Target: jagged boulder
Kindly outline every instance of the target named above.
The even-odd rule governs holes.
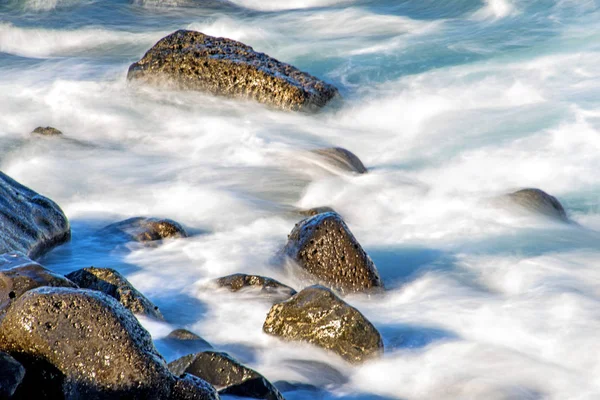
[[[313,153],[319,156],[323,160],[329,164],[339,169],[349,172],[363,174],[368,172],[361,160],[353,153],[343,148],[337,147],[327,148],[313,150]]]
[[[0,399],[8,399],[12,397],[24,378],[25,370],[21,364],[8,354],[0,351]]]
[[[269,312],[263,327],[264,332],[287,341],[296,341],[307,342],[331,351],[337,354],[349,362],[358,363],[380,356],[383,352],[383,341],[378,331],[360,312],[343,301],[330,290],[321,286],[313,286],[303,290],[288,300],[274,305]]]
[[[63,135],[61,131],[53,127],[48,126],[46,127],[40,127],[42,126],[35,128],[32,132],[32,134],[40,135],[45,136],[56,136]]]
[[[169,364],[170,370],[176,375],[181,375],[187,373],[199,377],[212,385],[219,390],[219,394],[224,394],[270,400],[283,400],[283,397],[275,387],[259,373],[243,365],[225,353],[210,351],[205,351],[185,356]]]
[[[241,290],[246,291],[257,292],[272,300],[279,301],[287,299],[297,293],[294,289],[274,279],[262,276],[238,273],[219,278],[215,282],[217,286],[226,288],[233,292],[236,292]]]
[[[371,292],[383,289],[383,284],[374,263],[362,248],[340,216],[334,212],[325,212],[303,220],[296,225],[288,237],[288,241],[283,252],[299,265],[301,274],[306,280],[321,284],[339,291],[343,294],[357,292]]]
[[[73,271],[65,276],[74,282],[80,287],[100,291],[114,298],[135,314],[140,314],[149,316],[160,320],[164,319],[158,307],[156,306],[140,292],[136,290],[126,278],[114,269],[89,267]]]
[[[539,189],[531,188],[527,188],[508,194],[507,197],[513,202],[524,209],[528,211],[536,213],[558,220],[565,222],[568,222],[567,215],[561,203],[554,197]]]
[[[31,258],[39,257],[55,247],[68,241],[71,235],[70,226],[67,218],[57,204],[47,198],[20,184],[0,171],[0,227],[0,254],[10,252],[21,252]]]
[[[283,63],[265,54],[254,51],[252,47],[231,39],[212,37],[196,31],[179,30],[158,41],[139,61],[131,65],[127,74],[128,79],[156,85],[169,85],[181,89],[196,90],[222,96],[250,99],[285,110],[313,110],[323,106],[339,93],[336,88],[288,64]]]
[[[167,239],[185,238],[189,236],[186,231],[179,223],[169,219],[139,217],[135,217],[112,224],[102,229],[101,233],[119,232],[136,241],[145,242]]]

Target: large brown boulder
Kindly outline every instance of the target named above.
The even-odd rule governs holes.
[[[283,63],[265,54],[254,51],[252,47],[231,39],[212,37],[196,31],[179,30],[158,41],[139,61],[131,65],[128,72],[128,79],[156,85],[169,85],[181,89],[196,90],[229,97],[250,99],[286,110],[311,110],[321,107],[338,94],[336,88],[288,64]]]
[[[531,188],[527,188],[511,193],[507,195],[510,200],[525,210],[568,223],[567,215],[561,203],[553,196],[539,189]]]
[[[130,239],[141,242],[147,242],[166,239],[171,239],[184,238],[188,237],[186,230],[178,223],[170,219],[166,219],[139,217],[134,217],[110,225],[102,229],[103,234],[118,232],[125,235]]]
[[[0,171],[0,227],[0,254],[17,251],[25,254],[31,258],[39,257],[53,248],[68,241],[71,234],[69,222],[59,206],[49,199],[20,184]]]
[[[288,241],[283,252],[298,264],[305,279],[315,283],[319,283],[339,291],[343,294],[357,292],[371,292],[383,289],[383,285],[376,268],[371,259],[362,248],[340,216],[334,212],[325,212],[303,220],[296,225],[288,237]]]
[[[321,286],[313,286],[303,290],[288,300],[274,305],[269,312],[263,327],[264,332],[281,338],[287,341],[296,341],[307,342],[331,351],[352,363],[359,363],[381,355],[383,351],[383,341],[378,331],[360,312],[343,301],[330,290]]]
[[[127,279],[116,270],[108,268],[102,268],[91,267],[73,271],[65,276],[74,282],[80,287],[100,291],[114,298],[135,314],[140,314],[149,316],[160,320],[164,319],[158,307],[156,306],[140,292],[135,289]]]
[[[21,364],[8,354],[0,352],[0,399],[7,399],[11,398],[24,378],[25,370]]]
[[[233,292],[243,291],[250,292],[255,292],[269,299],[276,301],[281,301],[287,299],[297,293],[294,289],[274,279],[263,276],[238,273],[219,278],[214,282],[217,286],[226,288]]]

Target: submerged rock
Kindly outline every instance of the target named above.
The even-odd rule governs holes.
[[[157,306],[156,306],[140,292],[136,290],[126,278],[114,269],[89,267],[74,271],[65,276],[81,287],[100,291],[116,299],[124,306],[135,314],[141,314],[156,318],[161,320],[164,319]]]
[[[539,189],[531,188],[527,188],[508,194],[508,198],[521,207],[529,211],[541,214],[564,222],[568,222],[567,214],[559,201],[554,197]]]
[[[311,110],[321,107],[339,93],[335,87],[295,68],[254,50],[249,46],[231,39],[212,37],[196,31],[179,30],[158,41],[144,56],[141,60],[131,65],[128,72],[128,79],[156,85],[167,84],[182,89],[203,91],[215,95],[250,99],[286,110]]]
[[[191,351],[198,351],[211,349],[214,347],[201,337],[187,330],[183,329],[177,329],[168,334],[164,340],[164,341],[172,345],[177,345],[181,347],[185,347]]]
[[[184,374],[176,381],[171,394],[170,400],[219,400],[219,396],[215,388],[205,381],[195,376],[188,374]]]
[[[123,221],[112,224],[104,228],[101,232],[107,232],[116,231],[121,232],[136,241],[144,242],[167,239],[186,238],[188,235],[184,228],[178,223],[169,219],[164,219],[140,217],[135,217]]]
[[[49,199],[40,195],[28,188],[20,184],[0,171],[0,227],[0,254],[10,252],[21,252],[31,258],[39,257],[55,247],[68,241],[71,234],[69,222],[59,206]]]
[[[230,291],[235,292],[242,290],[251,290],[256,291],[268,298],[275,300],[285,300],[297,293],[294,289],[271,278],[255,275],[249,275],[239,273],[219,278],[215,282],[218,286],[228,288]]]
[[[296,341],[307,342],[331,351],[352,363],[359,363],[383,354],[383,341],[378,331],[360,312],[343,301],[330,290],[321,286],[313,286],[303,290],[289,300],[274,305],[269,312],[263,327],[264,332],[281,338],[288,341]]]
[[[0,350],[8,352],[25,366],[27,373],[19,391],[21,398],[111,399],[116,398],[136,398],[157,399],[168,398],[175,379],[170,373],[165,362],[155,349],[149,334],[139,323],[132,313],[114,299],[100,292],[82,289],[44,287],[28,291],[12,305],[0,323]]]
[[[326,212],[300,221],[294,228],[288,238],[284,253],[295,261],[300,267],[306,279],[330,287],[343,293],[379,291],[384,288],[376,268],[372,261],[355,238],[343,220],[336,212]]]
[[[309,217],[328,212],[337,212],[332,208],[327,206],[324,206],[320,207],[316,207],[309,209],[299,210],[298,213],[303,216],[308,217]]]
[[[326,148],[313,150],[313,153],[317,154],[324,160],[335,167],[345,171],[363,174],[368,172],[361,160],[353,153],[343,148],[337,147],[332,148]]]
[[[0,399],[7,399],[11,398],[24,378],[25,370],[21,364],[8,354],[0,352]]]
[[[46,127],[40,127],[42,126],[35,128],[32,132],[32,134],[36,134],[46,136],[58,136],[63,134],[61,131],[53,127],[48,126]]]
[[[176,375],[180,375],[186,373],[199,377],[208,382],[219,390],[219,394],[226,394],[244,397],[249,397],[270,400],[283,400],[283,398],[277,389],[259,373],[241,364],[225,353],[210,351],[207,351],[185,356],[169,364],[170,370]]]

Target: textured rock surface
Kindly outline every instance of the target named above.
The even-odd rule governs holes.
[[[225,353],[210,351],[207,351],[185,356],[169,364],[170,370],[176,375],[180,375],[186,373],[199,377],[208,382],[219,390],[219,394],[226,394],[271,400],[282,400],[283,398],[277,389],[259,373],[241,364]]]
[[[331,212],[325,212],[301,221],[295,226],[288,238],[284,253],[298,263],[305,278],[315,283],[319,283],[344,293],[377,291],[383,289],[383,284],[380,278],[376,267],[350,231],[345,223],[337,213]]]
[[[307,342],[331,351],[352,363],[358,363],[383,354],[383,344],[381,336],[374,326],[357,310],[349,305],[339,298],[329,289],[319,286],[313,286],[303,290],[289,300],[273,305],[262,328],[268,334],[280,337],[285,340]]]
[[[70,239],[70,226],[66,217],[58,205],[17,182],[0,171],[0,227],[0,254],[15,251],[22,252],[32,259],[44,254],[56,246],[66,242]]]
[[[165,219],[138,217],[134,217],[105,227],[102,232],[120,231],[132,239],[138,241],[143,242],[167,239],[183,238],[188,237],[187,233],[183,227],[178,223],[169,219]]]
[[[176,381],[171,394],[170,400],[219,400],[219,396],[215,388],[203,380],[195,376],[188,374],[184,374]]]
[[[170,333],[164,340],[171,344],[180,345],[178,346],[188,348],[193,351],[199,351],[203,350],[212,349],[212,345],[205,340],[201,337],[187,330],[183,329],[176,329]]]
[[[156,351],[148,332],[142,328],[133,314],[114,299],[100,292],[81,289],[43,287],[29,291],[13,303],[0,324],[0,349],[9,353],[25,366],[27,373],[19,391],[22,398],[61,398],[76,399],[140,398],[157,399],[168,398],[175,378],[170,374],[164,361]]]
[[[78,287],[72,281],[60,275],[54,273],[26,257],[21,254],[7,253],[0,256],[0,314],[5,312],[9,306],[26,292],[32,289],[43,286],[60,287]]]
[[[219,278],[215,281],[218,286],[225,287],[234,292],[242,290],[252,290],[259,291],[261,295],[274,300],[285,300],[297,293],[294,289],[271,278],[255,275],[248,275],[239,273]]]
[[[158,308],[140,292],[135,289],[127,279],[114,269],[89,267],[90,268],[84,268],[70,273],[65,276],[82,288],[85,288],[100,291],[116,299],[124,306],[134,313],[150,316],[159,319],[164,319]]]
[[[306,217],[309,217],[328,212],[335,212],[335,210],[330,207],[326,206],[322,206],[324,207],[317,207],[309,209],[301,210],[298,211],[299,214]]]
[[[37,134],[45,136],[55,136],[62,135],[61,131],[53,127],[48,126],[46,127],[38,127],[32,131],[32,134]]]
[[[566,222],[568,221],[566,213],[560,202],[554,197],[539,189],[527,188],[509,194],[508,197],[515,203],[527,210]]]
[[[8,354],[0,352],[0,399],[8,399],[13,395],[24,378],[25,370],[21,364]]]
[[[144,55],[141,60],[131,65],[128,72],[128,79],[153,84],[169,84],[181,89],[199,90],[215,95],[250,99],[286,110],[311,110],[323,106],[338,93],[336,88],[292,66],[255,51],[249,46],[233,40],[209,36],[199,32],[184,30],[179,30],[162,39]]]
[[[337,168],[350,172],[361,174],[368,172],[361,160],[353,153],[343,148],[336,147],[334,148],[326,148],[313,150],[314,153],[322,157],[326,161]]]

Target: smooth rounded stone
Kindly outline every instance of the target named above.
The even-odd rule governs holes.
[[[383,289],[383,285],[378,272],[374,264],[355,238],[341,217],[336,212],[325,212],[298,222],[288,237],[288,241],[283,251],[288,256],[297,263],[304,278],[314,283],[318,283],[337,290],[343,294],[358,292],[375,292]]]
[[[274,305],[269,312],[263,327],[265,333],[282,338],[283,340],[307,342],[331,351],[337,354],[350,363],[358,363],[383,355],[383,341],[378,331],[360,312],[343,301],[330,290],[321,286],[313,286],[303,290],[289,300]]]
[[[139,61],[131,65],[128,72],[128,79],[154,85],[174,87],[180,89],[201,91],[221,96],[250,99],[285,110],[314,110],[323,106],[339,93],[336,88],[290,65],[279,61],[265,54],[254,51],[252,47],[231,39],[212,37],[196,31],[179,30],[158,41]]]
[[[219,390],[219,394],[225,394],[271,400],[283,400],[283,398],[277,389],[259,373],[245,366],[234,359],[226,353],[210,351],[206,351],[188,355],[176,360],[169,364],[169,368],[175,375],[179,376],[185,373],[191,374],[205,380]]]
[[[155,349],[149,334],[139,323],[132,313],[114,299],[100,292],[82,289],[41,287],[27,292],[12,305],[0,323],[0,350],[7,352],[23,364],[27,371],[24,382],[19,389],[20,398],[108,399],[118,398],[162,399],[168,398],[175,379],[170,373],[165,362]]]
[[[48,126],[46,127],[41,127],[41,126],[36,128],[30,133],[34,134],[46,136],[58,136],[63,134],[61,131],[53,127]]]
[[[171,394],[170,400],[219,400],[219,396],[215,388],[205,381],[195,376],[186,373],[176,380],[176,381]]]
[[[74,282],[80,287],[100,291],[116,299],[124,306],[135,314],[140,314],[145,315],[162,320],[164,319],[158,307],[156,306],[140,292],[135,289],[127,279],[116,270],[108,268],[102,268],[90,267],[73,271],[65,276]]]
[[[568,221],[567,215],[561,203],[554,197],[539,189],[531,188],[527,188],[508,194],[508,198],[518,205],[527,210],[566,222]]]
[[[328,212],[337,212],[332,208],[327,206],[324,206],[320,207],[316,207],[308,209],[299,210],[298,213],[299,214],[306,217],[309,217]]]
[[[343,148],[337,147],[327,148],[313,150],[312,152],[320,156],[324,160],[333,166],[342,170],[355,173],[362,174],[367,173],[368,171],[360,159],[353,153]]]
[[[0,399],[6,399],[11,398],[21,383],[25,375],[25,370],[21,364],[8,354],[0,351]]]
[[[0,227],[0,254],[11,252],[21,252],[31,258],[38,258],[55,247],[68,241],[71,236],[70,224],[59,206],[49,199],[20,184],[0,171]]]
[[[262,276],[238,273],[219,278],[215,282],[218,286],[226,288],[233,292],[244,291],[257,291],[268,298],[278,301],[287,299],[296,294],[295,290],[289,286],[285,285],[274,279]]]
[[[167,342],[180,345],[180,346],[188,348],[192,348],[196,351],[211,349],[214,347],[201,337],[187,330],[183,329],[177,329],[168,334],[165,339]]]
[[[38,287],[46,286],[55,287],[68,287],[75,288],[78,286],[68,279],[61,275],[56,274],[21,254],[15,253],[0,254],[0,314],[5,312],[10,305],[28,291]]]
[[[186,238],[188,235],[184,228],[178,223],[169,219],[164,219],[140,217],[134,217],[105,227],[102,232],[118,231],[123,233],[135,241],[144,242],[167,239]]]

